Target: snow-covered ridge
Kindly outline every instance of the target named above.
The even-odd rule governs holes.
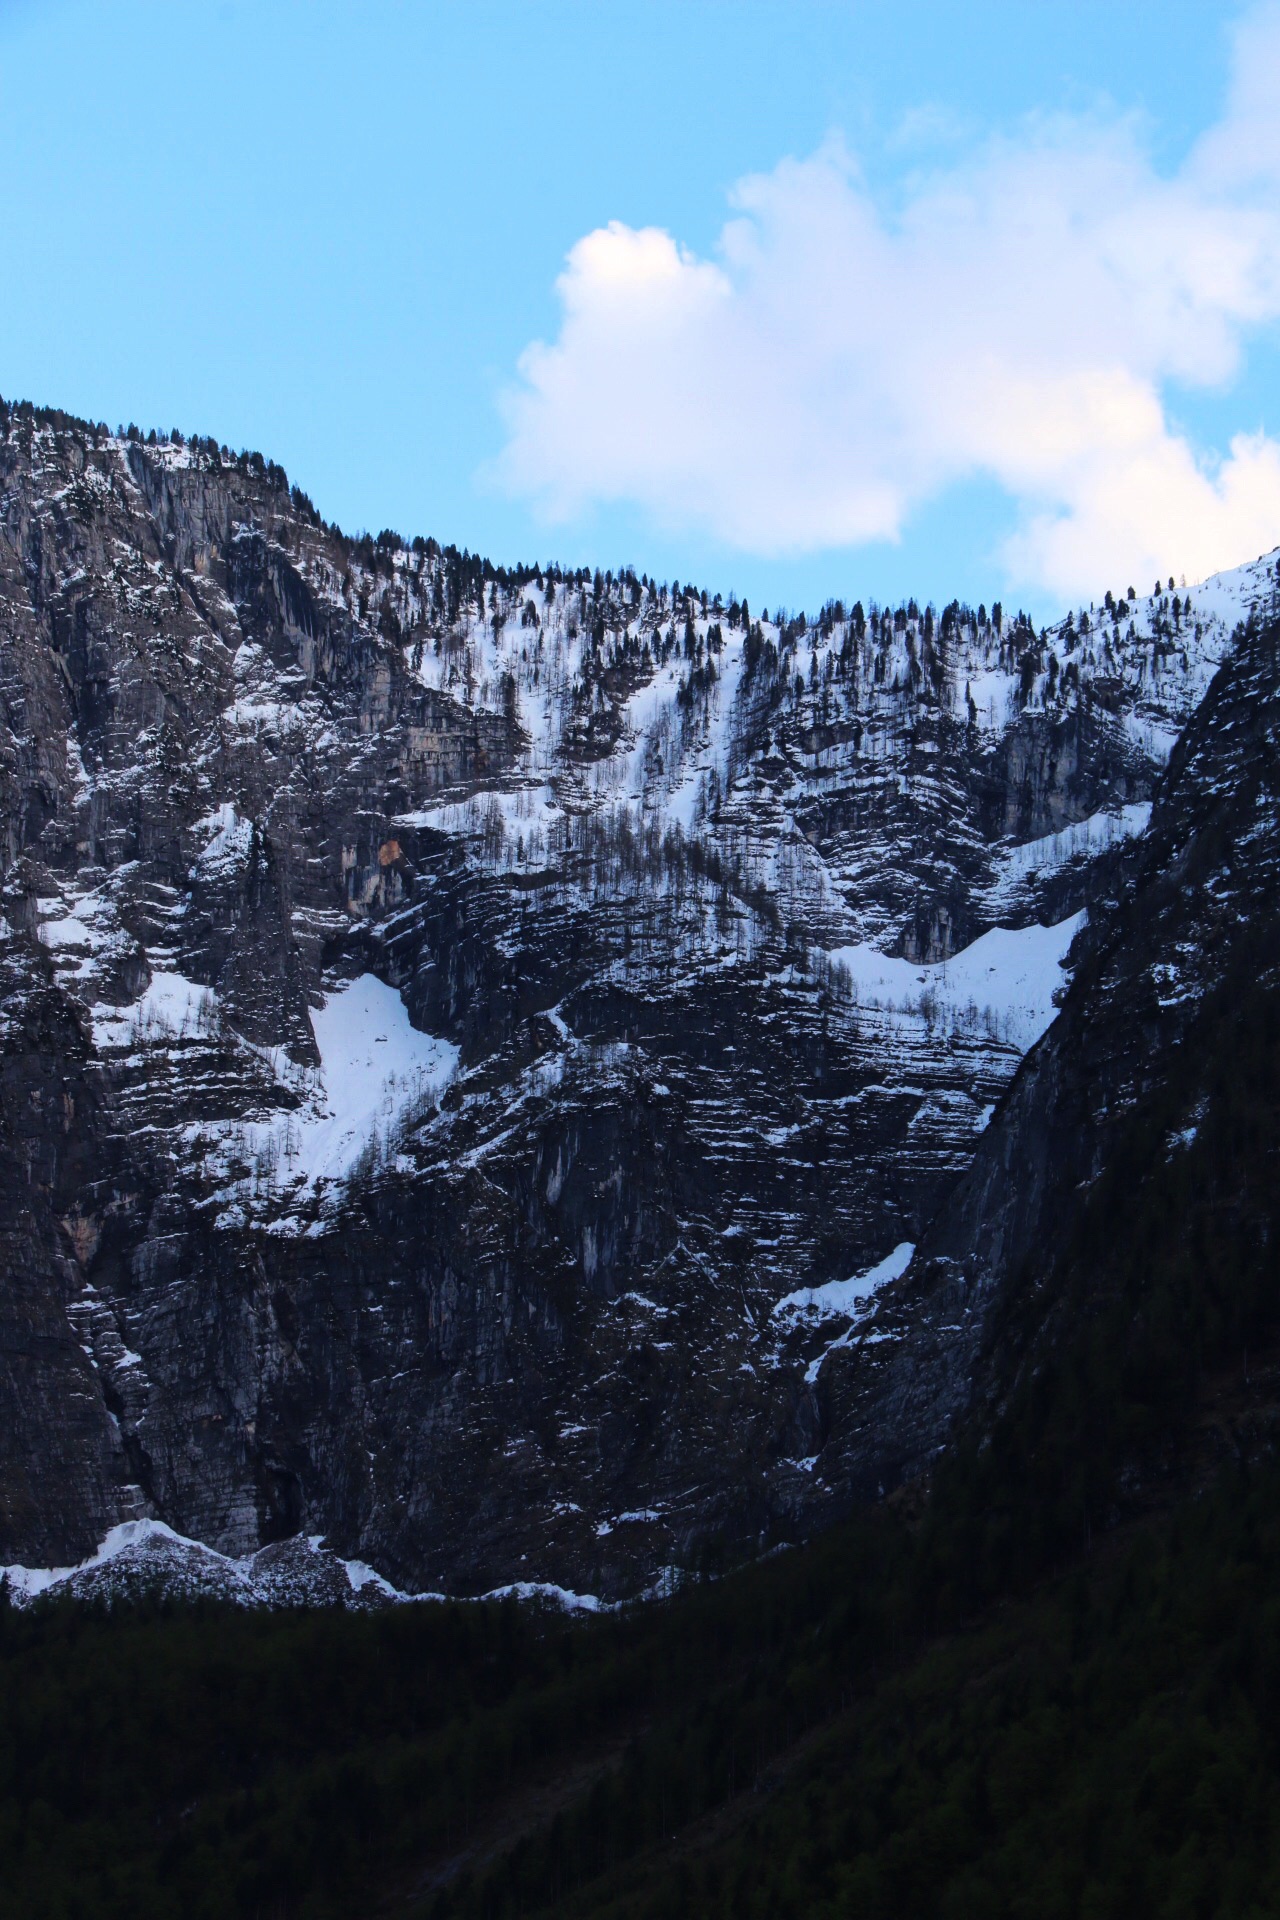
[[[463,842],[479,865],[503,872],[555,863],[585,813],[607,824],[614,843],[677,836],[714,848],[745,888],[773,894],[781,919],[826,924],[821,946],[898,947],[902,926],[869,896],[868,882],[892,849],[827,844],[800,827],[806,810],[897,783],[900,794],[927,803],[946,727],[967,727],[972,751],[988,751],[1024,716],[1064,717],[1087,705],[1114,732],[1117,754],[1151,770],[1162,765],[1225,654],[1236,624],[1276,594],[1274,555],[1202,582],[1079,608],[1040,632],[999,610],[828,605],[817,620],[753,617],[742,607],[634,577],[540,574],[523,584],[494,581],[434,635],[430,573],[406,554],[389,590],[403,632],[405,669],[420,683],[470,706],[515,714],[526,738],[522,757],[502,778],[403,816],[405,826],[431,829]],[[1048,836],[994,848],[989,917],[1027,917],[1025,879],[1099,852],[1113,839],[1142,830],[1144,801],[1122,802]]]
[[[529,743],[522,779],[561,775],[570,733],[601,669],[620,662],[639,683],[623,702],[621,737],[612,753],[594,759],[582,775],[583,798],[627,805],[690,831],[733,785],[737,712],[762,652],[801,680],[819,721],[838,714],[840,685],[858,687],[857,709],[873,731],[888,721],[901,694],[919,683],[922,649],[939,648],[946,668],[933,690],[945,714],[997,735],[1022,711],[1068,710],[1091,678],[1117,688],[1134,741],[1162,758],[1217,670],[1235,627],[1274,590],[1273,555],[1199,583],[1074,611],[1038,634],[997,614],[960,612],[948,628],[930,609],[838,609],[803,627],[778,619],[740,623],[720,601],[622,578],[603,588],[551,579],[504,591],[495,585],[484,608],[461,614],[444,643],[406,642],[405,663],[422,684],[495,712],[513,700]],[[400,583],[399,621],[411,632],[427,617],[426,595],[409,574]],[[810,773],[824,770],[820,749]]]
[[[319,1537],[280,1543],[243,1558],[232,1558],[181,1534],[160,1521],[145,1518],[112,1527],[93,1554],[74,1566],[35,1569],[15,1563],[0,1568],[9,1600],[21,1606],[64,1593],[79,1599],[135,1595],[160,1589],[171,1596],[224,1598],[246,1606],[288,1605],[322,1599],[330,1603],[365,1607],[406,1598],[362,1561],[343,1560],[325,1550]]]
[[[1035,913],[1025,883],[1142,827],[1142,802],[998,850],[985,906],[997,952],[957,955],[944,973],[911,978],[881,949],[902,951],[901,912],[874,897],[875,849],[849,835],[820,841],[800,816],[834,797],[872,796],[887,784],[927,805],[937,725],[965,723],[979,742],[996,740],[1022,713],[1069,713],[1093,683],[1106,686],[1119,733],[1140,758],[1162,761],[1223,655],[1234,625],[1275,589],[1271,559],[1185,586],[1078,609],[1040,633],[998,611],[828,604],[817,619],[756,617],[733,601],[643,578],[545,570],[530,576],[456,565],[431,544],[356,546],[339,570],[322,540],[303,540],[287,558],[318,607],[374,625],[410,683],[475,712],[515,718],[523,741],[516,764],[404,812],[398,824],[460,843],[476,865],[504,875],[554,864],[588,818],[607,848],[695,843],[712,850],[736,895],[771,896],[779,923],[801,923],[871,1011],[987,1021],[993,1039],[1024,1050],[1050,1019],[1053,955],[1007,952],[994,936]],[[320,1032],[347,994],[332,978],[311,1022],[325,1063],[317,1083],[276,1048],[269,1063],[285,1096],[274,1109],[187,1131],[185,1150],[205,1153],[227,1225],[270,1216],[279,1232],[369,1153],[386,1156],[406,1115],[438,1098],[457,1056],[389,1011],[401,1064],[381,1077],[370,1063],[332,1059],[357,1038]],[[96,1043],[108,1056],[224,1030],[217,997],[186,979],[162,945],[147,948],[151,985],[125,1006],[108,978],[131,954],[121,923],[119,869],[106,881],[41,900],[42,934],[63,980],[88,1001]],[[255,756],[293,743],[323,757],[343,754],[341,728],[310,682],[241,634],[222,722]],[[246,867],[263,826],[217,789],[191,827],[190,886],[218,888]],[[207,445],[141,444],[106,435],[100,454],[134,494],[140,459],[184,477],[228,463]],[[689,970],[756,961],[761,943],[755,915],[738,910],[728,943],[694,912],[678,932]],[[126,583],[142,614],[165,591],[164,568],[151,561]],[[73,773],[80,804],[89,808],[96,787],[77,752]],[[352,911],[363,914],[375,875],[352,875]],[[196,559],[200,594],[222,598],[231,625],[237,611]],[[259,525],[240,523],[233,540],[247,550],[264,539]],[[595,851],[593,885],[603,888],[614,852]],[[662,893],[667,878],[653,865],[636,890]],[[103,474],[91,462],[81,479],[105,499]]]

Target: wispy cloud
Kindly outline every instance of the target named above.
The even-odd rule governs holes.
[[[748,552],[791,553],[899,537],[913,509],[966,478],[995,478],[1020,505],[1020,524],[1003,557],[1011,578],[1064,593],[1171,569],[1199,574],[1259,552],[1280,540],[1280,441],[1243,433],[1207,462],[1171,424],[1165,400],[1169,386],[1229,387],[1250,335],[1280,318],[1280,5],[1255,9],[1236,27],[1232,86],[1222,116],[1171,177],[1155,170],[1136,122],[1120,114],[1038,118],[915,180],[890,216],[841,142],[738,183],[713,259],[698,258],[664,230],[611,223],[577,242],[558,284],[563,311],[558,338],[528,347],[505,405],[509,433],[498,476],[555,522],[603,501],[635,502],[664,524],[695,523]]]

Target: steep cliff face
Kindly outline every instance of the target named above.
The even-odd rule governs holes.
[[[1124,1341],[1158,1310],[1152,1298],[1168,1250],[1136,1263],[1135,1294],[1127,1306],[1100,1290],[1081,1223],[1093,1189],[1106,1179],[1111,1214],[1142,1216],[1154,1179],[1190,1160],[1199,1139],[1213,1136],[1210,1169],[1196,1168],[1197,1209],[1186,1210],[1203,1242],[1191,1250],[1191,1290],[1208,1298],[1224,1264],[1230,1312],[1267,1321],[1267,1302],[1246,1306],[1252,1268],[1274,1270],[1274,1176],[1255,1177],[1275,1156],[1275,1087],[1264,1068],[1258,1104],[1226,1117],[1226,1077],[1254,1067],[1249,1050],[1280,1025],[1280,625],[1275,595],[1243,633],[1177,745],[1155,799],[1149,826],[1114,874],[1115,892],[1076,943],[1073,976],[1059,1017],[1028,1058],[909,1266],[865,1306],[822,1370],[826,1441],[818,1465],[835,1501],[926,1473],[963,1414],[981,1430],[1037,1372],[1055,1373],[1072,1316],[1110,1316]],[[1189,1347],[1180,1364],[1194,1376],[1200,1341],[1189,1323],[1168,1337]],[[1127,1470],[1138,1484],[1151,1465],[1134,1459]]]
[[[829,1497],[812,1465],[833,1425],[823,1354],[844,1279],[919,1235],[969,1163],[1024,1051],[1043,1030],[1082,911],[1109,899],[1169,752],[1247,609],[1274,585],[1269,567],[1074,618],[1049,635],[968,612],[826,608],[818,622],[774,619],[645,580],[494,568],[426,542],[344,540],[270,467],[201,444],[147,444],[19,409],[0,443],[0,828],[4,838],[0,1558],[49,1564],[87,1554],[112,1524],[148,1516],[235,1556],[304,1532],[408,1587],[470,1589],[534,1575],[605,1594],[644,1585],[714,1532],[765,1538]]]

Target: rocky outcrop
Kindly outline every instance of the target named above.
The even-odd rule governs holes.
[[[642,578],[497,568],[423,540],[347,540],[268,464],[203,443],[149,443],[19,408],[0,422],[0,835],[3,845],[3,1283],[0,1296],[0,1559],[45,1564],[83,1559],[111,1526],[145,1515],[233,1557],[313,1533],[408,1590],[476,1591],[535,1576],[604,1595],[639,1589],[722,1534],[741,1542],[792,1530],[831,1495],[815,1459],[839,1424],[818,1358],[848,1318],[774,1312],[782,1297],[841,1281],[922,1232],[989,1136],[981,1130],[1041,1027],[1081,909],[1107,902],[1170,748],[1264,579],[1263,570],[1074,617],[1051,635],[966,610],[825,608],[817,621],[779,620]]]
[[[821,1381],[826,1426],[819,1468],[834,1503],[926,1475],[961,1414],[980,1424],[1006,1400],[1016,1381],[1048,1363],[1071,1307],[1060,1289],[1047,1284],[1085,1194],[1120,1158],[1120,1143],[1143,1125],[1167,1162],[1185,1152],[1210,1114],[1217,1025],[1245,995],[1280,995],[1280,633],[1275,600],[1260,596],[1260,616],[1246,628],[1177,746],[1156,796],[1149,828],[1124,859],[1112,897],[1075,948],[1073,976],[1059,1018],[1023,1063],[964,1175],[946,1198],[904,1276],[857,1319],[855,1336],[831,1354]]]

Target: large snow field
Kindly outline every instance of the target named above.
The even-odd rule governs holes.
[[[309,1014],[320,1058],[319,1069],[300,1069],[277,1049],[262,1055],[282,1089],[301,1097],[299,1106],[276,1107],[264,1117],[190,1125],[185,1134],[228,1207],[219,1222],[240,1225],[245,1210],[276,1209],[282,1199],[294,1206],[313,1193],[346,1181],[367,1151],[388,1152],[400,1127],[414,1112],[438,1098],[457,1070],[458,1047],[414,1028],[398,992],[368,972],[330,992]],[[202,994],[203,1017],[213,996],[174,975],[156,975],[142,1000],[121,1013],[131,1018],[134,1037],[162,1039],[166,1031],[147,1027],[144,1014],[150,1003],[190,1018],[192,1007],[184,995]],[[274,1222],[275,1231],[299,1231],[299,1222],[289,1215]],[[234,1171],[245,1166],[252,1169],[247,1177]]]
[[[1041,1037],[1055,1017],[1054,992],[1064,983],[1066,954],[1087,916],[1082,911],[1050,927],[1035,925],[1020,929],[993,928],[946,961],[922,965],[884,954],[865,942],[831,950],[829,960],[846,975],[858,1004],[892,1014],[948,1019],[956,1025],[984,1022],[994,1035],[1026,1051]]]
[[[346,1175],[376,1131],[392,1129],[411,1107],[439,1094],[453,1076],[459,1049],[449,1042],[414,1029],[398,992],[368,972],[331,993],[310,1015],[321,1061],[316,1111],[298,1123],[299,1142],[294,1165],[309,1181]]]

